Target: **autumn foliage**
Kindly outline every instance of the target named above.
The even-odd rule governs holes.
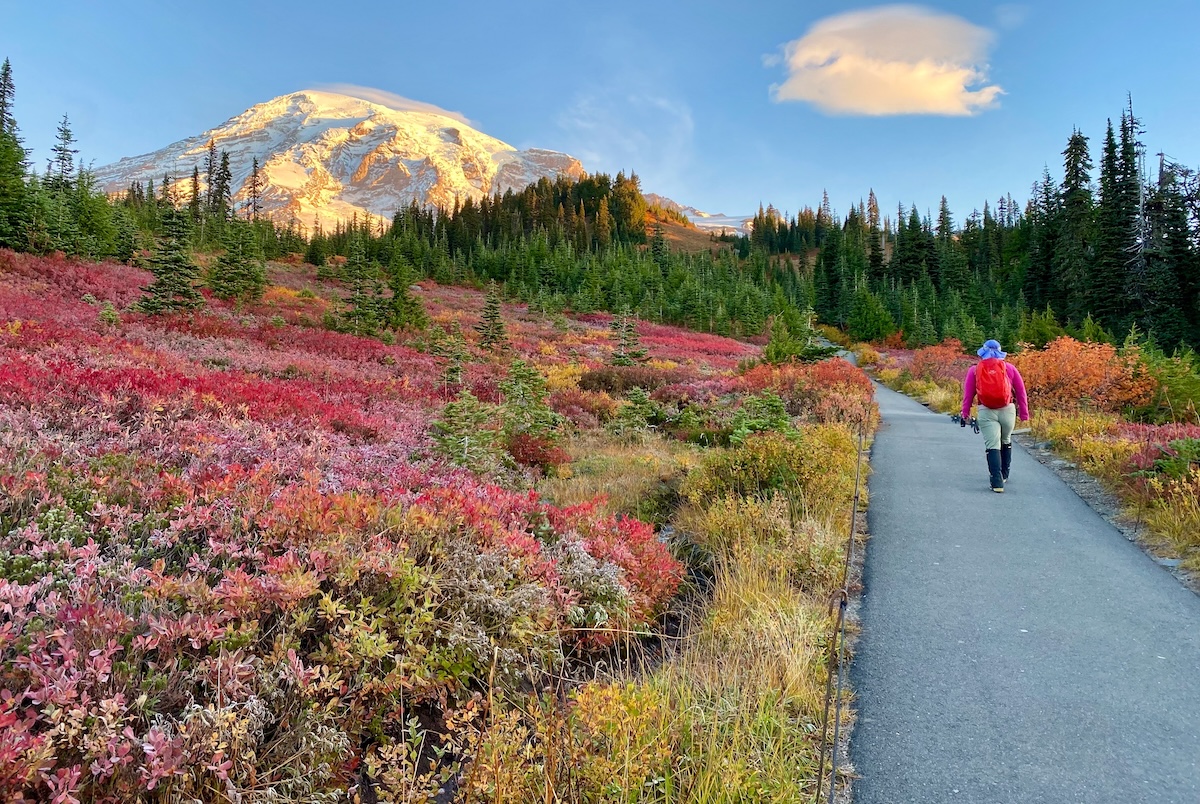
[[[1032,406],[1064,411],[1085,408],[1116,412],[1148,402],[1156,387],[1153,378],[1138,359],[1136,348],[1129,348],[1120,353],[1112,345],[1104,343],[1086,343],[1064,336],[1053,341],[1042,350],[1029,350],[1008,358],[1021,372]]]
[[[606,513],[599,501],[560,508],[531,490],[543,474],[569,471],[558,433],[489,421],[507,458],[493,476],[442,458],[431,425],[470,390],[485,413],[504,410],[517,356],[555,380],[547,400],[557,427],[601,428],[631,409],[621,394],[637,384],[661,390],[655,414],[729,419],[745,395],[771,390],[809,422],[854,422],[872,415],[869,380],[842,361],[806,366],[759,367],[738,378],[732,369],[759,352],[754,345],[642,323],[638,329],[649,360],[631,373],[612,373],[606,315],[549,321],[506,305],[505,327],[512,349],[502,357],[480,351],[472,333],[484,306],[480,292],[423,283],[420,297],[436,328],[467,333],[461,377],[425,335],[393,344],[317,328],[336,296],[305,265],[276,275],[259,303],[238,310],[212,298],[203,311],[151,319],[132,308],[149,276],[128,266],[86,264],[0,252],[0,801],[250,800],[248,791],[270,790],[277,801],[343,800],[370,787],[399,801],[437,787],[430,758],[442,750],[441,769],[451,773],[480,731],[481,690],[525,688],[654,624],[676,593],[685,570],[650,523]],[[804,463],[817,484],[820,467]]]

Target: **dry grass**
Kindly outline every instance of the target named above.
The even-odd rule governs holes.
[[[650,435],[630,443],[616,443],[600,434],[578,435],[563,446],[572,458],[568,473],[542,481],[538,489],[542,496],[560,506],[571,506],[589,502],[599,497],[603,499],[603,508],[611,514],[623,514],[659,524],[665,523],[675,505],[679,484],[689,468],[699,461],[699,447]]]

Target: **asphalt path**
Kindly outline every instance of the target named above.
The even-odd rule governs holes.
[[[981,437],[900,394],[875,386],[884,423],[872,445],[867,547],[861,608],[862,632],[851,673],[859,715],[849,749],[858,777],[854,784],[854,804],[888,804],[956,802],[1086,804],[1197,804],[1200,800],[1200,599],[1099,516],[1049,470],[1015,445],[1010,480],[1004,495],[990,491]]]

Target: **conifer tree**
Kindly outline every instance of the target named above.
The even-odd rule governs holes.
[[[507,336],[501,312],[501,307],[498,289],[496,284],[493,280],[488,287],[480,323],[474,328],[479,335],[479,344],[481,348],[488,349],[504,348],[508,345]]]
[[[434,355],[445,358],[447,362],[441,377],[441,385],[447,389],[451,387],[458,388],[463,384],[465,365],[469,358],[469,353],[466,342],[457,322],[453,322],[449,333],[442,330],[440,326],[436,327],[431,334],[430,341],[430,350]]]
[[[30,198],[26,180],[27,165],[26,154],[17,133],[17,128],[12,109],[15,94],[10,63],[7,58],[0,69],[0,246],[15,249],[26,247],[27,241],[26,231],[30,215]]]
[[[536,367],[517,359],[510,364],[507,377],[498,384],[503,397],[501,408],[504,435],[508,440],[521,436],[544,438],[553,440],[556,428],[562,423],[563,419],[550,408],[547,401],[549,394],[546,380]]]
[[[14,115],[14,110],[15,89],[10,61],[6,58],[0,68],[0,132],[15,134],[16,126]]]
[[[613,339],[615,343],[611,358],[612,365],[621,366],[630,366],[635,365],[647,358],[647,350],[641,347],[636,327],[636,319],[626,306],[613,320],[610,324]]]
[[[866,287],[862,287],[856,292],[847,323],[848,332],[853,339],[861,341],[877,341],[882,340],[896,331],[895,321],[880,299]]]
[[[188,204],[188,208],[193,226],[199,225],[201,218],[201,206],[202,202],[200,190],[199,175],[199,170],[198,166],[194,166],[191,182],[191,192]]]
[[[1065,312],[1069,318],[1080,321],[1084,317],[1087,295],[1089,267],[1094,253],[1094,213],[1090,172],[1093,167],[1088,149],[1088,138],[1077,130],[1072,135],[1064,152],[1064,179],[1061,191],[1061,215],[1053,262],[1054,290],[1051,302],[1055,308]]]
[[[595,238],[598,248],[605,249],[609,247],[612,241],[613,233],[613,220],[610,213],[607,198],[603,196],[600,200],[595,222]]]
[[[137,303],[142,311],[153,315],[181,310],[191,310],[204,305],[204,300],[195,286],[200,271],[188,251],[189,229],[186,214],[172,208],[164,216],[164,234],[156,251],[148,261],[147,268],[154,276],[154,282],[148,287],[143,289],[146,295]]]
[[[240,304],[254,303],[261,298],[266,286],[266,272],[259,245],[249,224],[232,221],[224,230],[222,241],[224,252],[212,264],[205,277],[207,285],[217,297],[227,300],[235,300]]]
[[[375,292],[378,281],[378,266],[368,260],[362,236],[355,234],[350,241],[349,253],[343,271],[343,276],[351,290],[347,308],[340,317],[339,325],[344,331],[371,337],[377,333],[380,321],[379,301]]]
[[[413,296],[411,288],[417,278],[409,262],[400,252],[395,251],[388,269],[388,284],[391,294],[386,305],[386,325],[393,330],[422,330],[428,325],[428,317],[420,300]]]
[[[47,166],[45,182],[46,187],[53,192],[66,192],[72,185],[75,171],[74,158],[78,151],[70,147],[76,142],[70,127],[68,117],[65,113],[57,129],[57,142],[51,149],[52,155]]]
[[[503,463],[499,448],[499,432],[492,426],[498,416],[495,408],[480,401],[468,390],[463,389],[455,401],[446,404],[439,419],[433,422],[432,436],[437,452],[456,465],[464,467],[480,474],[486,474],[496,471]]]
[[[1096,253],[1088,287],[1088,309],[1106,328],[1119,330],[1128,307],[1126,284],[1129,264],[1134,256],[1133,252],[1136,247],[1137,177],[1124,175],[1131,166],[1124,165],[1110,119],[1107,129],[1100,170],[1100,199],[1096,213],[1097,221]],[[1123,119],[1121,137],[1125,136]],[[1129,186],[1131,178],[1134,183],[1132,190]]]
[[[261,198],[263,185],[258,158],[254,156],[252,164],[252,169],[247,186],[248,199],[247,210],[247,216],[250,221],[257,221],[262,212]]]
[[[207,152],[205,161],[206,203],[207,213],[211,216],[216,212],[216,196],[214,189],[216,185],[219,162],[219,158],[214,139],[210,138],[207,148]]]

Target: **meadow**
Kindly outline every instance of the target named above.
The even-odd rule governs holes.
[[[1179,560],[1184,571],[1200,574],[1200,358],[1188,349],[1167,355],[1136,335],[1119,347],[1112,344],[1085,342],[1063,335],[1040,349],[1025,346],[1007,358],[1021,370],[1029,396],[1032,437],[1049,444],[1081,469],[1103,480],[1126,506],[1128,518],[1144,531],[1144,541],[1160,556]],[[924,401],[933,410],[950,413],[960,409],[963,377],[975,360],[958,341],[950,340],[938,345],[915,350],[857,345],[861,365],[869,365],[884,384]]]
[[[344,290],[309,266],[274,264],[262,301],[239,307],[210,298],[202,312],[151,317],[132,307],[152,277],[135,267],[0,252],[0,788],[6,801],[426,802],[460,801],[798,801],[811,795],[818,755],[821,694],[828,666],[829,599],[838,587],[858,454],[856,434],[876,423],[870,381],[845,361],[776,366],[758,363],[762,345],[638,322],[643,358],[632,366],[613,366],[612,315],[535,315],[521,305],[503,305],[504,348],[480,347],[483,292],[422,282],[415,291],[430,319],[429,328],[379,340],[322,328]]]

